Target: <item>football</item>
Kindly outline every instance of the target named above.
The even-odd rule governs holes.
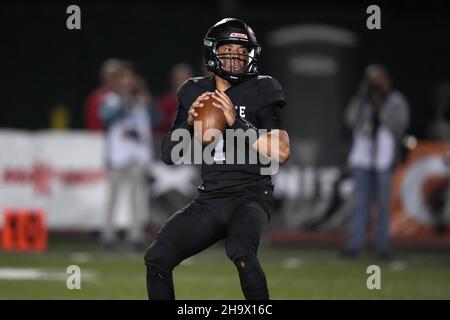
[[[200,140],[204,144],[209,144],[215,140],[212,130],[208,132],[206,132],[210,129],[214,129],[218,130],[223,133],[226,128],[227,124],[225,117],[222,110],[216,107],[212,104],[215,100],[211,97],[207,100],[202,101],[203,107],[196,108],[197,116],[194,117],[194,130],[195,134]]]

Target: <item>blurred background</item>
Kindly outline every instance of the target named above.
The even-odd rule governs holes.
[[[176,88],[189,77],[206,75],[202,60],[202,41],[207,29],[224,17],[241,18],[252,27],[262,48],[259,71],[277,79],[284,88],[288,104],[283,113],[283,121],[291,139],[291,158],[273,178],[275,186],[275,210],[262,245],[262,255],[268,266],[268,278],[275,298],[450,298],[450,190],[449,185],[450,159],[450,5],[445,0],[381,2],[381,29],[369,30],[366,25],[368,2],[352,1],[337,3],[332,1],[268,2],[245,0],[173,1],[79,2],[82,29],[68,30],[66,23],[71,14],[65,12],[71,3],[45,2],[38,3],[6,2],[0,8],[2,106],[0,110],[0,222],[2,246],[0,257],[0,285],[11,290],[1,290],[0,298],[145,298],[145,282],[142,255],[161,224],[195,195],[199,179],[199,168],[195,166],[166,166],[159,159],[160,142],[176,114]],[[409,117],[396,139],[396,159],[391,170],[388,232],[391,240],[390,259],[385,261],[391,289],[372,295],[365,286],[365,268],[372,260],[371,250],[358,261],[340,260],[337,253],[344,247],[355,208],[355,181],[348,159],[355,142],[355,128],[346,124],[346,113],[354,98],[361,96],[361,86],[368,78],[368,65],[380,64],[389,76],[390,90],[401,93]],[[241,298],[234,270],[227,265],[219,247],[183,265],[176,275],[180,283],[179,296],[187,298]],[[116,116],[117,99],[128,101],[137,114],[120,135],[140,144],[141,149],[125,145],[113,152],[114,132],[112,124]],[[90,273],[90,289],[76,294],[59,286],[65,275],[53,271],[71,263],[86,265]],[[375,206],[368,211],[367,248],[373,248],[379,223]],[[116,170],[114,160],[126,153],[139,157],[139,168],[133,171]],[[206,283],[211,282],[226,289],[216,294],[209,293]],[[121,268],[131,274],[128,285],[119,275]],[[329,288],[318,280],[328,273]],[[191,287],[205,282],[205,288],[196,291]],[[343,295],[345,283],[354,288]],[[135,186],[144,191],[136,198]],[[38,259],[51,256],[43,265]],[[209,276],[200,278],[201,269]],[[424,283],[430,290],[420,291]],[[112,288],[126,288],[119,293]],[[35,279],[31,284],[22,279]]]

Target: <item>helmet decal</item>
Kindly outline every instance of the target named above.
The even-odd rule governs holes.
[[[248,36],[246,34],[238,33],[231,33],[229,37],[232,38],[237,38],[248,39]]]

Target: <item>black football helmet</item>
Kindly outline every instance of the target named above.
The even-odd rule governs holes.
[[[258,75],[257,65],[258,57],[261,52],[261,48],[257,41],[253,31],[244,21],[233,18],[225,18],[218,22],[208,30],[203,42],[204,52],[204,64],[207,69],[215,74],[233,84],[239,83],[244,80]],[[248,55],[239,54],[238,56],[230,54],[218,54],[218,48],[224,44],[240,44],[245,46],[248,50]],[[239,59],[246,62],[243,72],[235,73],[225,70],[223,65],[220,59]]]

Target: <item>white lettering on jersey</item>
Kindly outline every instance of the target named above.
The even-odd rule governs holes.
[[[238,110],[239,116],[239,117],[243,118],[247,117],[245,115],[246,106],[235,106],[235,109]]]

